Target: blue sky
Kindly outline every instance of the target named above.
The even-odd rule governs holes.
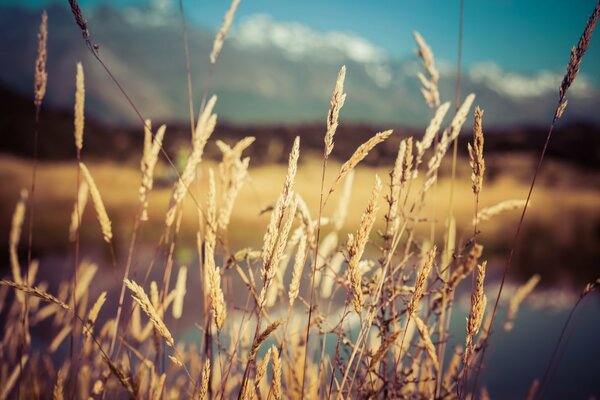
[[[576,43],[588,17],[595,5],[595,0],[465,0],[465,18],[463,54],[465,65],[488,61],[493,61],[504,69],[527,73],[545,69],[557,71],[564,69],[568,59],[570,47]],[[335,31],[350,32],[363,37],[384,50],[393,58],[408,57],[415,47],[410,33],[418,29],[432,46],[437,59],[452,62],[456,61],[459,8],[459,0],[421,1],[417,0],[391,1],[306,0],[302,1],[280,0],[242,0],[237,16],[237,22],[250,14],[265,13],[280,21],[301,23],[319,32]],[[197,24],[214,30],[220,25],[224,11],[229,7],[229,0],[211,1],[184,0],[184,5],[189,19]],[[583,64],[583,72],[590,71],[592,79],[599,80],[594,71],[600,70],[600,39],[595,38]],[[150,5],[152,0],[79,0],[84,10],[105,3],[119,8]],[[57,2],[48,0],[2,0],[2,3],[25,4],[34,8]],[[178,0],[171,0],[172,6],[176,6]]]

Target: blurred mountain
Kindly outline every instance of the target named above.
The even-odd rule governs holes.
[[[427,123],[430,113],[422,99],[416,74],[420,69],[418,59],[394,60],[365,39],[349,33],[336,32],[320,33],[298,23],[281,23],[266,15],[254,15],[241,20],[232,31],[210,79],[208,58],[214,34],[193,25],[189,25],[189,33],[194,99],[198,108],[204,85],[210,81],[210,92],[218,94],[217,112],[221,118],[238,124],[257,123],[292,123],[321,121],[325,118],[332,89],[340,66],[347,65],[346,90],[348,97],[342,113],[342,121],[420,127]],[[169,8],[148,7],[119,11],[103,5],[87,14],[92,41],[99,44],[101,57],[129,94],[144,116],[156,120],[187,120],[187,94],[182,39],[178,16]],[[61,108],[73,108],[75,63],[83,61],[86,77],[86,112],[108,123],[137,123],[137,117],[100,65],[87,50],[69,10],[59,5],[49,8],[48,83],[45,104]],[[541,71],[533,75],[522,75],[503,70],[493,62],[477,64],[463,74],[462,93],[475,92],[479,98],[475,101],[485,109],[486,125],[548,124],[553,114],[562,71]],[[0,81],[4,86],[27,95],[32,92],[33,68],[36,55],[39,12],[21,8],[0,6],[0,67]],[[600,90],[583,76],[578,78],[569,95],[570,102],[564,119],[600,122]],[[441,74],[440,87],[443,101],[453,99],[456,71],[442,62],[438,65]]]

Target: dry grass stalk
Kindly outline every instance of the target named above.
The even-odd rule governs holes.
[[[83,145],[84,121],[85,86],[84,83],[84,73],[82,65],[79,61],[76,66],[76,84],[74,116],[74,129],[75,145],[77,150],[81,152]]]
[[[520,305],[525,298],[531,293],[539,282],[541,278],[539,274],[535,274],[523,285],[517,289],[516,293],[511,297],[508,309],[506,320],[504,324],[504,331],[512,331],[514,324],[514,320],[518,312]]]
[[[63,369],[61,368],[58,372],[56,382],[53,391],[53,400],[63,400],[64,398],[64,378]]]
[[[0,285],[10,287],[18,290],[30,295],[32,295],[41,299],[55,304],[61,307],[66,310],[70,310],[69,306],[57,298],[36,287],[32,287],[21,284],[14,282],[5,280],[1,280]]]
[[[478,217],[473,219],[472,223],[473,225],[478,224],[483,221],[489,220],[493,217],[498,215],[504,212],[513,210],[520,209],[525,205],[526,200],[508,200],[499,203],[493,206],[488,207],[483,209],[478,212]],[[528,205],[531,206],[531,203]]]
[[[470,94],[465,99],[463,103],[456,113],[450,125],[443,133],[435,153],[429,161],[427,175],[429,177],[436,173],[447,151],[449,146],[458,135],[466,119],[471,106],[475,98],[475,94]]]
[[[127,377],[124,372],[103,353],[101,353],[102,358],[109,368],[112,373],[116,377],[123,387],[127,392],[130,399],[136,399],[138,398],[137,394],[132,385],[130,378]]]
[[[173,303],[172,314],[175,319],[180,319],[182,315],[183,311],[183,307],[184,297],[186,293],[187,266],[181,266],[178,273],[175,290],[175,297]]]
[[[212,112],[216,103],[217,97],[213,95],[207,103],[199,117],[192,141],[192,152],[189,157],[182,173],[174,188],[168,211],[167,212],[165,222],[166,226],[170,227],[175,220],[175,216],[179,205],[183,200],[187,192],[190,185],[194,180],[196,176],[197,166],[202,160],[204,149],[208,140],[212,134],[216,125],[217,115]]]
[[[75,18],[76,23],[81,29],[84,40],[88,41],[90,37],[89,30],[88,32],[87,22],[85,18],[84,18],[77,0],[69,0],[70,7],[73,14]]]
[[[428,277],[433,266],[434,261],[436,254],[437,249],[435,245],[428,251],[427,256],[423,260],[419,267],[416,278],[414,291],[410,301],[407,307],[407,311],[409,316],[414,316],[417,307],[420,301],[423,296],[425,291],[425,287]]]
[[[537,392],[540,384],[540,380],[538,379],[534,379],[527,393],[526,400],[534,400],[536,397]]]
[[[220,53],[228,30],[230,26],[233,21],[235,13],[238,7],[241,0],[233,0],[230,7],[226,13],[222,24],[214,40],[212,50],[210,54],[210,60],[211,64],[215,64]]]
[[[483,263],[477,266],[475,283],[471,297],[471,305],[466,327],[466,343],[464,355],[464,362],[466,364],[473,347],[473,338],[479,331],[484,314],[487,300],[483,288],[487,263],[485,260]]]
[[[22,189],[20,194],[20,198],[15,208],[12,219],[9,240],[9,251],[10,255],[11,269],[14,281],[18,284],[22,284],[23,280],[21,276],[19,260],[18,259],[18,248],[25,216],[26,208],[26,204],[28,197],[28,190]],[[21,301],[24,298],[19,297]]]
[[[106,300],[107,296],[107,292],[105,291],[100,294],[98,298],[90,310],[83,330],[85,336],[90,336],[92,332],[93,326],[96,320],[100,310],[104,304]]]
[[[404,185],[410,179],[412,175],[413,161],[413,138],[409,136],[406,140],[405,152],[402,158],[403,159],[402,168],[402,173],[400,179],[400,185]]]
[[[422,59],[423,66],[430,78],[425,77],[420,71],[417,75],[423,87],[422,87],[421,91],[428,106],[434,109],[440,105],[440,99],[438,87],[439,73],[435,65],[435,60],[431,49],[420,34],[415,31],[413,35],[418,45],[417,55]]]
[[[265,375],[268,367],[271,356],[272,350],[273,349],[269,348],[263,359],[257,366],[255,378],[255,391],[259,393],[259,387],[260,383]]]
[[[142,206],[141,217],[140,217],[142,221],[148,221],[148,215],[147,210],[148,208],[148,194],[153,187],[154,170],[158,160],[158,155],[162,147],[162,144],[166,130],[166,125],[161,125],[153,137],[150,120],[146,120],[144,128],[144,143],[143,154],[141,162],[141,172],[142,176],[139,191],[139,199]]]
[[[417,151],[415,166],[415,173],[417,168],[421,163],[424,155],[427,149],[429,149],[438,133],[444,118],[448,111],[450,106],[450,102],[446,102],[439,106],[436,110],[434,115],[425,131],[425,132],[421,141],[417,141],[415,144]]]
[[[4,400],[8,398],[15,384],[21,375],[22,372],[29,359],[29,355],[23,355],[20,360],[19,367],[14,368],[7,380],[3,382],[3,386],[0,390],[0,400]]]
[[[362,215],[360,224],[355,237],[351,236],[348,242],[348,277],[353,296],[353,304],[355,311],[360,315],[364,302],[362,290],[362,274],[359,267],[359,263],[361,259],[371,231],[373,227],[378,209],[379,198],[382,187],[381,180],[376,175],[376,181],[366,209]]]
[[[224,155],[222,161],[219,165],[219,172],[222,188],[224,188],[222,196],[222,201],[219,209],[218,224],[220,230],[225,232],[229,223],[233,209],[234,203],[242,186],[248,175],[249,157],[240,160],[242,152],[251,144],[255,141],[255,137],[246,137],[240,141],[232,148],[223,142],[217,140],[216,144]]]
[[[416,315],[412,315],[412,318],[424,344],[426,352],[428,356],[431,360],[435,370],[438,371],[440,367],[435,347],[431,339],[428,328],[422,319]]]
[[[390,335],[386,337],[385,341],[380,345],[378,349],[372,357],[371,360],[369,369],[372,370],[376,369],[379,365],[379,363],[386,353],[395,342],[398,338],[401,332],[399,329]]]
[[[85,180],[79,186],[77,197],[77,201],[75,202],[71,216],[69,231],[69,238],[71,241],[75,241],[77,232],[80,228],[79,225],[79,221],[85,209],[89,195],[89,186]]]
[[[81,162],[79,165],[85,180],[89,186],[90,193],[92,198],[92,200],[101,229],[104,240],[108,243],[110,243],[112,239],[112,233],[111,222],[106,211],[105,207],[99,192],[91,175],[87,167]]]
[[[211,363],[209,358],[207,358],[204,364],[200,389],[198,397],[198,400],[208,400],[209,382],[211,367]]]
[[[474,145],[468,144],[468,151],[470,159],[470,165],[472,169],[472,174],[471,176],[473,193],[478,194],[481,190],[485,168],[485,161],[483,156],[484,136],[483,137],[482,122],[483,111],[478,105],[474,111],[473,144]]]
[[[254,342],[251,349],[249,356],[249,360],[254,360],[259,349],[262,344],[268,339],[272,332],[273,332],[280,326],[282,322],[281,320],[277,320],[265,328],[258,336]]]
[[[42,101],[45,95],[47,82],[46,62],[47,60],[47,15],[46,11],[43,11],[39,28],[38,39],[38,51],[35,65],[34,80],[34,103],[37,109],[41,108]]]
[[[299,155],[299,146],[300,142],[299,137],[296,137],[289,157],[287,174],[285,180],[282,191],[271,214],[270,221],[264,236],[262,254],[263,266],[261,272],[265,285],[263,293],[275,274],[274,267],[278,265],[279,259],[284,249],[291,226],[291,220],[293,219],[297,205],[297,199],[293,201],[293,187],[297,170],[297,166]],[[284,223],[284,217],[288,208],[294,208],[288,217],[288,223]]]
[[[327,130],[324,139],[325,146],[324,149],[324,157],[328,158],[332,151],[334,146],[333,138],[338,126],[339,113],[344,104],[347,95],[344,92],[344,83],[346,71],[346,67],[342,66],[339,72],[334,89],[327,118]]]
[[[282,400],[282,384],[281,386],[282,378],[282,372],[280,356],[277,348],[274,344],[271,349],[272,351],[272,358],[273,380],[272,386],[273,390],[273,393],[275,400]]]
[[[166,342],[171,348],[175,348],[174,340],[170,332],[166,326],[157,310],[148,297],[143,288],[133,281],[126,278],[124,281],[127,288],[128,288],[133,292],[132,297],[135,302],[140,306],[142,310],[149,318],[157,332],[164,338]]]
[[[574,81],[578,73],[582,59],[589,46],[591,39],[599,18],[600,18],[600,2],[598,2],[593,12],[589,18],[583,33],[582,34],[576,47],[573,47],[571,51],[569,64],[568,64],[566,73],[561,84],[559,92],[559,103],[562,103],[570,86]]]
[[[205,247],[205,263],[204,265],[206,276],[207,287],[211,304],[211,308],[217,329],[221,329],[226,318],[227,311],[221,284],[220,268],[216,268],[215,261],[216,233],[217,225],[216,202],[216,189],[214,171],[209,168],[209,185],[207,205]]]
[[[293,307],[295,301],[298,296],[299,292],[300,282],[305,263],[306,263],[307,251],[307,235],[303,233],[300,238],[294,261],[293,271],[292,278],[289,289],[289,301],[290,307]]]
[[[341,180],[362,161],[375,146],[388,138],[393,132],[393,130],[388,130],[377,133],[367,141],[359,146],[355,151],[348,161],[345,162],[341,167],[339,173],[330,190],[329,195],[333,192]]]
[[[565,100],[557,107],[554,118],[557,120],[561,118],[563,114],[566,109],[568,104],[568,100]]]
[[[399,147],[393,170],[390,172],[390,193],[387,198],[387,201],[389,205],[388,211],[386,215],[386,230],[385,237],[387,243],[392,238],[397,226],[397,217],[399,208],[401,184],[401,181],[404,175],[403,169],[405,164],[404,159],[407,149],[407,139],[401,141]]]

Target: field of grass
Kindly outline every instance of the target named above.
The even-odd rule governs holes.
[[[75,143],[78,158],[62,162],[30,161],[7,155],[0,156],[0,234],[9,254],[0,283],[0,398],[263,399],[303,398],[434,399],[490,398],[482,369],[489,368],[486,351],[495,345],[491,335],[511,335],[524,300],[541,285],[575,289],[573,313],[583,299],[600,287],[596,266],[600,239],[600,189],[596,173],[556,160],[537,160],[516,152],[490,156],[485,153],[485,119],[474,95],[468,93],[452,113],[451,102],[441,103],[437,85],[439,76],[431,50],[419,34],[414,33],[423,67],[423,94],[433,116],[424,136],[401,139],[396,156],[367,167],[362,163],[369,153],[395,133],[391,130],[379,132],[359,146],[348,159],[336,155],[337,127],[344,102],[345,65],[334,82],[322,152],[305,151],[300,136],[283,152],[290,155],[287,164],[253,164],[244,154],[255,138],[228,144],[218,141],[216,97],[208,97],[195,119],[187,158],[179,167],[161,150],[163,130],[140,118],[145,128],[143,147],[126,162],[105,161],[86,157],[83,113],[84,83],[82,66],[78,66],[75,111]],[[599,2],[568,65],[551,131],[565,110],[567,90],[575,78],[600,13]],[[562,360],[561,343],[571,318],[570,313],[552,353],[546,368],[536,372],[526,398],[541,398],[549,393],[555,370]],[[36,135],[46,82],[46,13],[41,20],[35,79]],[[239,1],[234,1],[216,38],[210,58],[213,69]],[[77,1],[69,2],[90,52],[102,63]],[[468,158],[457,157],[453,146],[462,130],[473,132]],[[486,208],[514,199],[508,211],[493,213]],[[207,160],[215,145],[223,157]],[[501,301],[505,284],[511,287],[509,299]],[[473,127],[464,125],[473,114]],[[586,371],[596,365],[578,365]]]

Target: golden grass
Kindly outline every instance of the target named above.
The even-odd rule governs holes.
[[[341,107],[347,98],[344,92],[345,66],[338,74],[327,118],[323,155],[300,158],[300,137],[295,137],[286,166],[271,165],[252,168],[242,152],[256,140],[250,136],[231,146],[216,140],[223,157],[219,163],[202,160],[216,126],[215,96],[202,106],[192,135],[190,158],[170,189],[154,187],[154,170],[164,168],[157,159],[166,129],[163,125],[155,134],[130,100],[145,127],[141,169],[80,159],[83,142],[83,71],[78,65],[75,122],[76,163],[39,165],[38,207],[53,210],[38,217],[34,226],[52,234],[46,243],[65,242],[76,232],[74,280],[65,277],[53,291],[45,281],[35,285],[39,262],[31,260],[33,211],[30,207],[28,261],[23,278],[18,257],[19,243],[25,215],[26,191],[17,202],[11,199],[27,179],[29,167],[19,159],[0,157],[0,171],[7,176],[0,198],[14,207],[9,242],[13,281],[0,280],[3,300],[9,288],[17,291],[17,301],[0,304],[7,322],[1,343],[0,400],[8,396],[19,379],[19,397],[30,397],[37,386],[48,385],[57,399],[79,390],[77,397],[110,398],[126,394],[130,398],[333,398],[467,398],[478,392],[478,371],[469,394],[469,369],[482,364],[514,246],[510,248],[509,259],[489,322],[477,339],[487,304],[484,288],[487,261],[479,262],[488,241],[503,241],[508,220],[491,217],[516,208],[507,199],[526,197],[517,236],[543,159],[544,149],[529,186],[516,177],[510,162],[483,155],[482,110],[475,108],[474,143],[468,147],[470,161],[451,159],[451,179],[445,155],[470,113],[475,95],[468,95],[436,142],[449,103],[439,104],[438,73],[431,50],[419,34],[414,34],[427,76],[419,74],[426,102],[435,113],[421,141],[411,137],[401,141],[395,163],[377,168],[357,168],[373,148],[393,135],[392,129],[374,134],[343,164],[330,160]],[[571,185],[558,206],[554,200],[557,187],[541,185],[533,197],[539,218],[556,228],[572,212],[599,213],[598,189]],[[105,303],[114,298],[111,288],[90,303],[89,289],[99,267],[90,263],[79,263],[80,237],[82,246],[97,247],[100,238],[109,244],[112,265],[122,285],[115,318],[99,317]],[[464,354],[458,348],[445,369],[446,344],[457,287],[473,273]],[[572,51],[569,66],[559,92],[559,104],[547,139],[566,105],[564,97],[576,75],[600,13],[600,2],[589,20],[578,46]],[[45,89],[46,17],[43,13],[35,73],[36,123]],[[153,259],[134,280],[128,278],[142,226],[148,243],[156,243]],[[175,251],[197,247],[200,282],[189,282],[187,266],[179,265],[174,289],[170,278],[176,267]],[[30,327],[52,316],[51,343],[40,350],[30,347]],[[214,41],[210,69],[215,64],[240,1],[234,0]],[[511,328],[520,304],[541,279],[536,274],[511,298],[506,325]],[[183,341],[175,323],[186,314],[195,321],[201,343]],[[84,202],[86,185],[79,190],[79,171],[87,184],[101,229],[91,230]],[[69,1],[88,48],[101,64],[97,49],[90,41],[87,25],[76,0]],[[188,286],[202,289],[195,296],[203,301],[198,310],[183,307]],[[482,186],[486,165],[501,164],[500,176]],[[55,370],[51,365],[71,333],[70,353]],[[575,306],[586,296],[600,287],[598,279],[586,286]],[[541,395],[562,338],[562,333],[540,387]],[[33,162],[32,198],[38,162]],[[429,157],[421,177],[418,172],[428,152]],[[481,388],[481,398],[490,398],[486,387]],[[383,218],[377,217],[379,207],[387,208]],[[315,177],[321,177],[320,190],[315,190]],[[435,228],[446,233],[436,241]],[[77,207],[68,225],[74,198]],[[438,197],[451,199],[444,208]],[[162,281],[152,277],[152,269],[162,276]],[[125,287],[133,294],[125,303]],[[141,313],[150,321],[142,327]],[[243,282],[247,291],[235,293]],[[325,342],[334,336],[335,348]],[[285,273],[293,258],[292,273]],[[40,373],[42,362],[49,373]],[[116,246],[129,250],[116,253]],[[494,254],[485,249],[485,259]],[[306,275],[305,263],[312,267]]]

